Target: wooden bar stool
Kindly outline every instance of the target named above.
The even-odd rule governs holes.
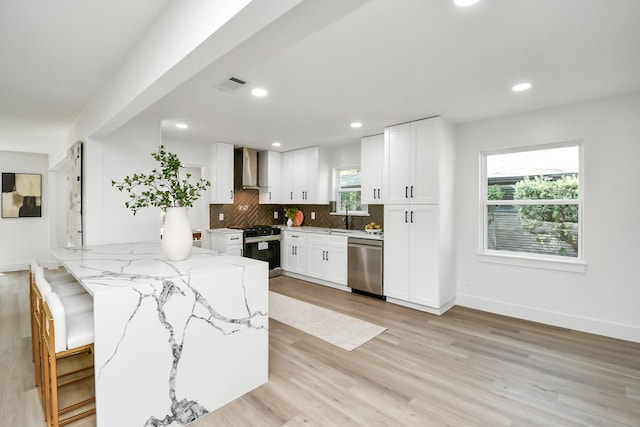
[[[35,382],[41,402],[46,411],[43,390],[43,363],[45,362],[42,357],[42,342],[43,326],[44,322],[43,317],[43,299],[46,294],[53,292],[53,290],[47,279],[46,280],[40,272],[34,276],[38,278],[31,283],[31,309],[32,313],[31,317],[32,327],[32,346],[35,378]],[[80,313],[88,313],[93,311],[93,297],[87,293],[79,295],[71,295],[60,298],[64,308],[66,316],[70,316]]]
[[[43,306],[44,300],[42,294],[35,281],[31,281],[31,314],[32,336],[32,346],[35,377],[35,382],[43,409],[44,411],[44,397],[42,383],[43,383],[42,356],[41,342],[42,338],[42,329]]]
[[[82,399],[63,408],[59,405],[60,389],[84,381],[91,381],[94,377],[93,352],[94,331],[93,312],[86,312],[69,315],[65,314],[65,307],[57,294],[50,292],[44,295],[42,335],[43,385],[44,391],[45,413],[48,427],[59,427],[89,416],[95,413],[95,385],[91,386],[92,392],[89,398]],[[66,359],[85,354],[90,356],[90,362],[87,366],[83,366],[60,375],[59,370],[59,363]],[[71,415],[61,420],[62,416],[84,409],[82,412]]]

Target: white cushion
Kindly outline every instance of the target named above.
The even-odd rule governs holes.
[[[36,284],[40,292],[43,296],[47,293],[52,291],[52,289],[48,281],[44,276],[42,267],[36,267],[35,274],[35,278]]]
[[[65,270],[61,269],[59,270],[44,270],[44,274],[47,279],[52,283],[63,282],[72,282],[76,279],[69,273]]]
[[[94,320],[93,311],[87,312],[70,315],[67,316],[67,341],[66,346],[70,349],[93,343],[94,341]]]
[[[92,296],[87,293],[84,293],[79,295],[74,295],[62,297],[60,298],[65,308],[65,312],[67,316],[79,313],[93,311],[93,300]]]
[[[44,296],[46,302],[53,317],[54,323],[54,340],[55,338],[54,348],[56,353],[66,350],[67,346],[67,335],[66,316],[65,309],[58,295],[52,292],[47,292]]]
[[[77,281],[75,282],[53,283],[49,282],[53,291],[59,295],[60,297],[64,297],[74,295],[79,295],[87,292],[85,290]]]

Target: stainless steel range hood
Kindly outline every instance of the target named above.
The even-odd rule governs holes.
[[[235,149],[234,156],[234,184],[237,189],[244,189],[259,190],[258,183],[258,167],[257,150],[244,147],[242,148]]]

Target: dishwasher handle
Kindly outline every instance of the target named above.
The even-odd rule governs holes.
[[[383,240],[373,239],[361,238],[353,237],[349,237],[348,240],[348,246],[359,246],[374,247],[378,247],[382,248],[383,244]]]

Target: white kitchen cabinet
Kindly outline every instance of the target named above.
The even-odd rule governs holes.
[[[325,152],[318,147],[312,147],[304,149],[290,151],[283,154],[282,181],[283,194],[282,203],[287,204],[323,204],[328,203],[328,188],[329,184],[328,163]]]
[[[260,151],[258,155],[259,166],[258,170],[259,178],[258,184],[260,189],[259,192],[259,204],[277,204],[281,203],[282,185],[281,187],[282,173],[282,154],[278,152],[268,151]]]
[[[414,308],[439,309],[451,302],[455,295],[452,220],[443,216],[439,205],[407,205],[385,205],[384,285],[384,295],[392,302],[404,302],[415,304]]]
[[[210,249],[223,253],[231,255],[242,256],[243,242],[243,231],[234,229],[222,228],[218,229],[210,229],[209,231]]]
[[[362,179],[361,186],[362,203],[367,204],[382,204],[386,193],[386,188],[383,188],[384,148],[384,134],[380,134],[361,138],[361,175]]]
[[[290,151],[282,153],[281,187],[282,188],[281,201],[284,204],[294,203],[294,171],[295,151]]]
[[[442,193],[453,189],[453,179],[448,179],[449,174],[447,168],[453,168],[453,139],[450,125],[440,117],[436,117],[385,128],[384,145],[383,188],[386,188],[386,194],[383,198],[383,204],[439,204]]]
[[[283,230],[282,233],[282,237],[284,244],[284,249],[281,253],[281,268],[285,271],[307,275],[307,262],[306,245],[307,237],[306,233]]]
[[[307,274],[312,277],[343,285],[347,284],[347,236],[334,236],[318,234],[309,234],[307,238],[307,251],[308,257]]]
[[[233,144],[218,142],[213,145],[212,154],[212,169],[213,171],[212,194],[211,204],[233,204],[234,198],[234,149]]]

